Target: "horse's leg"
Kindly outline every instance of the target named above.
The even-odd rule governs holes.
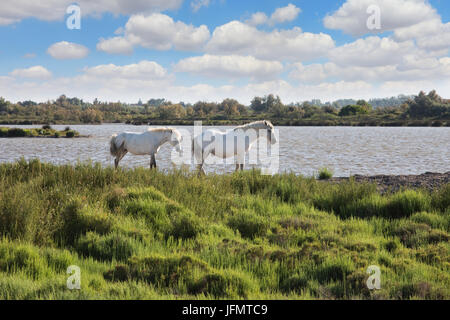
[[[115,167],[117,170],[120,161],[121,161],[128,151],[126,150],[121,151],[116,157],[115,162]]]
[[[244,169],[244,164],[240,164],[240,170],[243,171]]]
[[[235,171],[237,172],[238,171],[240,166],[239,163],[236,163],[236,167]]]
[[[155,154],[152,154],[151,157],[151,163],[150,167],[152,168],[153,167],[156,169],[157,168]]]

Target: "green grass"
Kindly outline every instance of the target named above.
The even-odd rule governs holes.
[[[183,170],[166,173],[140,168],[130,170],[103,168],[98,164],[83,164],[56,166],[32,160],[0,165],[0,299],[352,299],[450,299],[450,237],[449,185],[431,193],[421,190],[403,190],[393,194],[380,195],[374,186],[350,181],[338,184],[287,174],[271,176],[262,175],[257,171],[248,171],[227,175],[200,176]],[[381,290],[369,291],[365,285],[368,275],[366,271],[371,264],[381,268]],[[81,268],[81,290],[69,290],[66,286],[67,277],[66,270],[72,264]]]

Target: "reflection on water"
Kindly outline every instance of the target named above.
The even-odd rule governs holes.
[[[277,127],[280,133],[279,160],[280,172],[290,171],[308,176],[313,174],[323,167],[333,168],[336,176],[389,174],[418,174],[426,172],[446,172],[450,170],[450,128],[405,128],[351,127]],[[109,139],[112,134],[125,131],[144,132],[148,127],[119,124],[106,124],[102,125],[74,125],[70,127],[85,135],[91,135],[91,138],[66,139],[38,138],[24,138],[0,139],[0,162],[11,162],[23,157],[27,159],[38,158],[42,161],[59,164],[90,160],[107,165],[113,165],[113,159],[109,154]],[[126,167],[149,166],[149,157],[126,154],[120,165]],[[160,170],[166,170],[172,167],[170,159],[171,148],[165,144],[156,157]],[[234,170],[234,165],[214,165],[205,166],[206,172],[230,172]],[[187,130],[193,133],[193,127],[178,127]],[[54,125],[56,129],[63,130],[66,126]],[[27,128],[34,126],[15,126]]]

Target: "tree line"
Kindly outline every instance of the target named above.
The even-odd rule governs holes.
[[[220,102],[199,101],[193,104],[181,102],[173,103],[164,99],[151,99],[144,103],[140,100],[137,104],[129,104],[120,102],[103,102],[96,99],[91,103],[75,97],[71,98],[62,95],[55,100],[38,103],[30,100],[12,103],[0,97],[0,123],[91,123],[114,122],[148,122],[157,121],[170,123],[177,120],[200,120],[229,121],[248,120],[260,118],[267,118],[279,123],[299,123],[309,120],[319,124],[325,122],[340,124],[349,120],[368,121],[378,122],[384,120],[399,121],[427,119],[446,121],[450,119],[450,100],[443,99],[434,90],[427,94],[422,91],[418,95],[407,98],[403,96],[384,99],[362,100],[339,100],[335,102],[323,104],[318,100],[284,104],[278,96],[271,94],[261,97],[255,97],[249,105],[244,105],[234,99],[228,98]],[[372,106],[373,101],[378,107]],[[387,101],[391,103],[384,105]],[[346,104],[342,102],[351,102]]]

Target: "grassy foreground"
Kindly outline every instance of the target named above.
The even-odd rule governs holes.
[[[99,165],[79,164],[72,166],[58,166],[23,160],[16,163],[0,165],[0,299],[231,299],[450,299],[450,277],[449,235],[450,223],[450,184],[435,193],[409,190],[383,196],[377,193],[374,186],[347,182],[338,185],[292,175],[262,176],[256,170],[229,175],[199,177],[192,173],[177,171],[168,174],[141,168],[130,170],[103,168]],[[66,285],[68,265],[78,265],[81,270],[81,290],[69,290]],[[377,265],[381,270],[381,290],[367,290],[367,267]]]

